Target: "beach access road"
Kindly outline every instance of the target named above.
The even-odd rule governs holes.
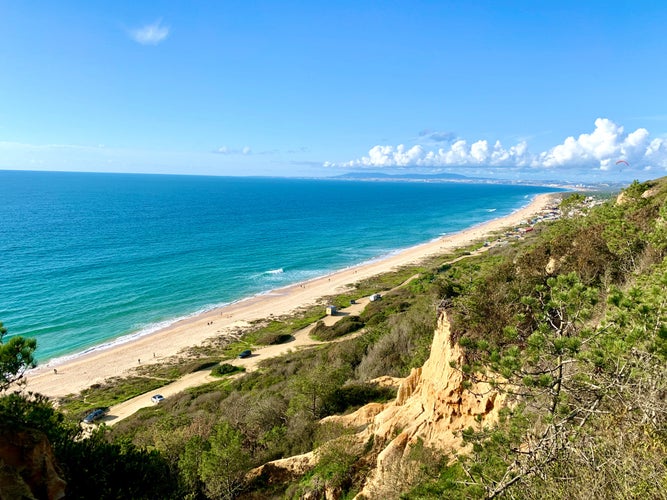
[[[97,422],[112,425],[130,416],[142,408],[154,406],[151,400],[152,395],[158,393],[167,398],[190,388],[195,387],[211,382],[220,380],[220,377],[214,377],[210,375],[211,370],[207,369],[185,375],[179,379],[152,392],[140,395],[111,407],[109,413]],[[309,334],[316,324],[312,324],[292,334],[293,339],[282,344],[272,345],[254,349],[250,357],[242,359],[237,358],[230,360],[224,360],[225,363],[245,368],[246,373],[256,369],[260,361],[282,355],[292,351],[326,343],[312,339]],[[366,297],[357,300],[355,304],[339,310],[336,315],[326,316],[322,320],[328,327],[346,316],[360,314],[368,303],[370,298]],[[345,340],[352,337],[348,335],[337,340]]]

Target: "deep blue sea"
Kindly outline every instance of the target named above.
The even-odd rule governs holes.
[[[38,341],[37,359],[42,364],[53,358],[72,355],[124,336],[150,332],[177,319],[299,281],[303,281],[395,252],[509,213],[528,203],[534,195],[555,189],[529,186],[477,184],[184,176],[0,171],[0,318],[10,335],[34,336]]]

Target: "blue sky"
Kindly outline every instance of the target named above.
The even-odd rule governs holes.
[[[596,181],[644,179],[667,174],[667,3],[655,1],[401,1],[87,2],[0,1],[0,169],[56,170],[243,175],[325,176],[351,171],[418,172],[450,172],[508,178]]]

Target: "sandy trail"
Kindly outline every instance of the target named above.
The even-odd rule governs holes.
[[[209,382],[220,380],[220,378],[211,376],[210,369],[189,374],[151,393],[138,396],[110,408],[109,413],[97,423],[103,422],[108,425],[112,425],[128,417],[142,408],[152,406],[151,397],[155,394],[160,394],[167,398],[190,388],[199,386]],[[309,334],[316,324],[312,324],[292,334],[294,339],[282,344],[272,345],[254,349],[251,357],[243,359],[239,358],[223,361],[231,365],[244,367],[246,372],[255,371],[260,361],[283,355],[289,352],[325,343],[311,338]],[[326,325],[331,325],[348,315],[357,315],[361,313],[368,302],[368,298],[363,298],[347,308],[341,309],[336,316],[326,316],[323,320]],[[353,337],[349,335],[338,340],[346,340]]]

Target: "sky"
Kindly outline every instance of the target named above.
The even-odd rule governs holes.
[[[396,173],[450,173],[507,179],[595,182],[643,180],[667,175],[667,1],[536,1],[473,0],[349,1],[65,1],[0,0],[0,169],[319,177],[354,171]]]

